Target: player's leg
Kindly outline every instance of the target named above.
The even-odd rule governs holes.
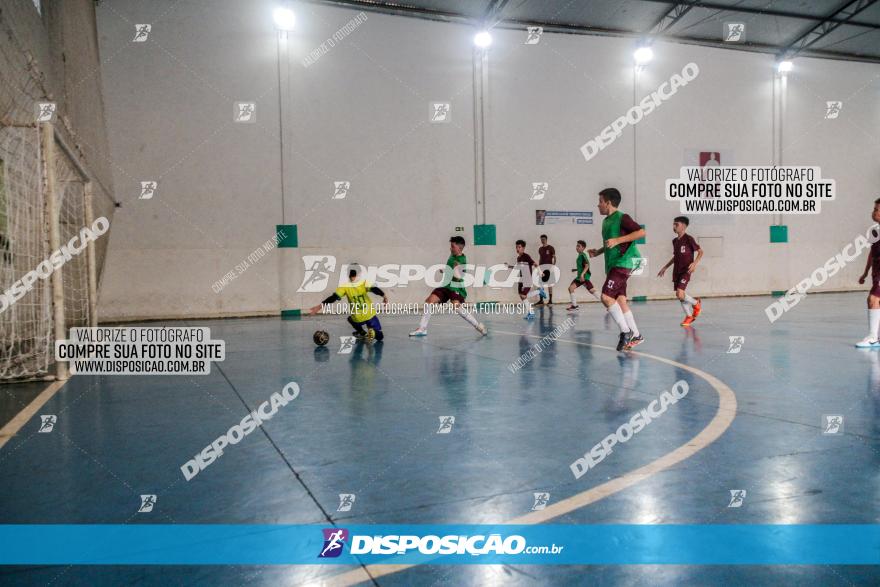
[[[570,299],[570,305],[566,310],[578,310],[579,308],[576,299],[575,292],[577,288],[580,284],[577,279],[571,281],[571,283],[568,288]]]
[[[880,328],[880,285],[874,285],[871,290],[867,298],[867,305],[868,323],[869,327],[867,336],[861,341],[856,343],[856,347],[861,348],[880,347],[880,339],[878,339],[878,328]]]
[[[621,281],[625,284],[622,273],[613,267],[609,272],[603,285],[602,291],[601,300],[607,312],[617,325],[620,330],[619,341],[617,347],[617,351],[622,351],[629,342],[632,335],[630,328],[623,314],[623,311],[618,303],[617,299],[621,292]]]
[[[548,303],[551,304],[553,303],[553,287],[551,284],[550,286],[546,285],[550,280],[551,273],[550,270],[544,270],[542,274],[542,290],[544,290],[548,293],[545,294],[549,297]]]
[[[526,310],[526,314],[524,319],[529,320],[533,319],[535,316],[530,297],[534,297],[535,291],[529,287],[525,287],[520,283],[518,286],[518,290],[519,296]]]
[[[357,338],[362,339],[367,336],[367,332],[364,328],[364,323],[355,321],[352,315],[347,317],[348,323],[354,328],[354,332],[351,334]]]
[[[486,335],[488,332],[487,328],[475,318],[473,314],[468,311],[466,307],[462,303],[464,300],[455,294],[453,294],[452,301],[455,311],[467,322],[483,335]]]
[[[374,316],[364,323],[368,327],[367,334],[367,338],[372,340],[381,341],[384,339],[384,334],[382,331],[381,321],[380,323],[378,316]]]
[[[630,307],[629,308],[625,292],[620,296],[618,298],[618,304],[623,311],[624,317],[630,329],[632,336],[625,348],[629,349],[644,342],[644,338],[640,333],[636,324],[633,313]]]
[[[436,288],[425,300],[424,308],[419,327],[414,331],[410,332],[409,336],[423,336],[427,335],[427,330],[433,306],[445,297],[446,288]]]

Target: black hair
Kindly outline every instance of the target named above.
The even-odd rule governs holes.
[[[546,234],[542,234],[541,236],[540,234],[540,238],[545,239],[543,238],[548,238]]]
[[[622,199],[620,192],[615,188],[605,188],[599,192],[599,195],[607,202],[611,203],[615,208],[619,206]]]
[[[521,240],[517,240],[515,244],[518,245],[520,245],[524,247],[526,246],[526,242],[524,240],[520,239]]]
[[[349,279],[356,277],[359,275],[361,268],[358,262],[354,262],[349,264]]]
[[[457,235],[451,237],[449,242],[463,246],[465,246],[465,239],[461,236]]]
[[[685,216],[679,216],[674,218],[674,222],[679,222],[684,224],[685,226],[689,226],[689,218]]]
[[[583,245],[581,246],[586,247],[586,242],[583,240],[578,240],[577,243],[578,244]]]

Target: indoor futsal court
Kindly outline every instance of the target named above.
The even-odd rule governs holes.
[[[0,585],[598,585],[602,586],[879,585],[880,576],[880,3],[873,0],[546,0],[302,0],[3,0],[0,4]]]

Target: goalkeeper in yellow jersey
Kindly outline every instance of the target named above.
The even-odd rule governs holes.
[[[352,264],[349,273],[349,283],[341,285],[334,293],[309,310],[310,315],[315,315],[322,309],[323,304],[331,304],[342,299],[343,297],[347,299],[351,313],[347,320],[354,328],[353,336],[359,339],[374,339],[380,342],[384,337],[380,321],[376,315],[376,311],[367,293],[371,293],[383,297],[383,303],[388,304],[388,297],[381,289],[368,283],[365,279],[359,279],[358,265]]]

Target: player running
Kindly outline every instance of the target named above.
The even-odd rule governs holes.
[[[543,288],[533,288],[533,272],[538,266],[531,256],[525,252],[526,241],[520,239],[516,241],[515,248],[517,255],[517,265],[520,275],[520,279],[517,285],[519,297],[527,309],[527,313],[524,319],[529,320],[534,319],[535,315],[530,297],[542,297]],[[509,264],[508,268],[513,268]]]
[[[602,235],[604,246],[600,249],[590,249],[588,254],[592,257],[605,254],[606,279],[603,285],[601,301],[621,331],[617,347],[617,351],[628,350],[644,341],[638,330],[633,314],[627,303],[626,290],[627,281],[632,270],[640,264],[640,255],[634,241],[644,237],[646,232],[634,219],[618,210],[622,197],[617,188],[606,188],[599,192],[598,208],[601,215],[606,216],[602,225]]]
[[[315,315],[322,309],[323,305],[335,303],[344,297],[347,299],[351,313],[347,320],[355,329],[352,335],[359,340],[374,340],[381,341],[384,337],[380,321],[376,315],[376,311],[368,296],[368,292],[383,297],[383,303],[388,304],[388,297],[381,289],[368,283],[365,279],[359,279],[359,268],[358,264],[351,264],[349,271],[349,283],[342,285],[336,289],[334,293],[309,310],[309,315]]]
[[[464,238],[460,236],[452,236],[450,240],[450,255],[445,265],[452,271],[452,277],[448,284],[434,289],[425,301],[424,312],[418,328],[408,335],[415,337],[426,336],[432,305],[438,303],[451,302],[458,314],[484,336],[488,333],[487,328],[476,320],[473,315],[461,306],[467,295],[463,282],[463,270],[468,261],[463,253],[465,242]]]
[[[575,292],[578,287],[582,286],[590,292],[597,300],[601,300],[594,286],[590,280],[591,276],[589,261],[589,257],[586,251],[586,242],[582,240],[578,240],[576,245],[577,257],[576,262],[577,266],[575,279],[571,283],[568,289],[570,296],[570,304],[566,310],[575,311],[579,309],[576,299]]]
[[[701,302],[699,298],[694,298],[685,292],[691,277],[703,255],[703,251],[694,238],[686,233],[690,220],[684,216],[677,216],[673,222],[673,228],[676,238],[672,240],[674,257],[660,269],[657,276],[662,278],[668,268],[674,266],[672,279],[675,290],[675,294],[686,316],[680,324],[685,327],[690,326],[701,313]]]
[[[870,268],[872,276],[872,287],[867,298],[867,307],[869,330],[867,336],[855,345],[858,348],[880,347],[880,336],[878,336],[878,328],[880,328],[880,239],[872,244],[863,274],[859,277],[859,284],[864,284]],[[875,223],[880,223],[880,197],[875,201],[871,217]]]
[[[548,244],[548,238],[546,234],[542,234],[540,237],[541,246],[538,250],[539,256],[539,263],[541,267],[555,266],[557,260],[554,246]],[[542,287],[540,292],[546,291],[550,301],[544,302],[545,297],[542,293],[542,298],[538,303],[539,306],[547,303],[553,304],[553,285],[549,284],[551,276],[551,269],[543,269],[541,279]]]

